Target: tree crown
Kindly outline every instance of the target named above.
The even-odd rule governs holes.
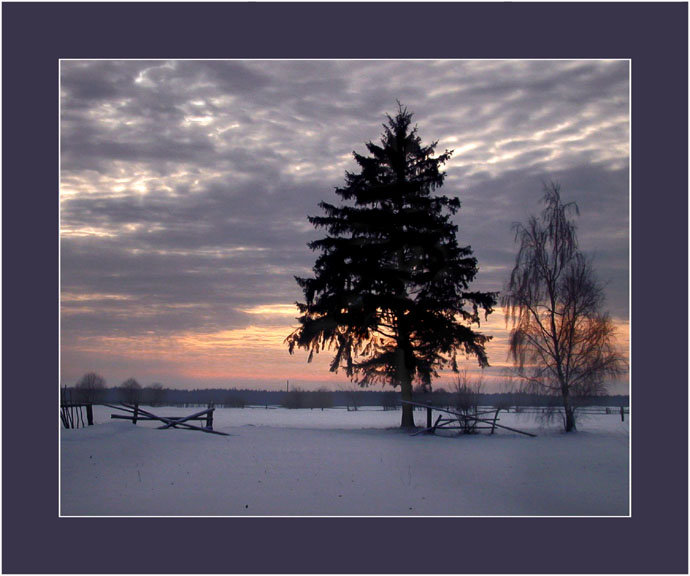
[[[502,299],[507,321],[511,322],[510,351],[518,374],[535,387],[566,396],[570,394],[589,394],[602,390],[602,382],[605,377],[620,374],[624,369],[624,362],[614,347],[614,326],[608,313],[603,311],[604,291],[596,277],[591,260],[579,250],[573,215],[580,215],[576,203],[563,203],[560,193],[560,185],[552,182],[544,186],[544,209],[539,217],[530,217],[526,225],[515,224],[516,237],[519,247],[514,267]]]

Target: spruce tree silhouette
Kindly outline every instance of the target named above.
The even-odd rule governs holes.
[[[335,372],[340,368],[361,387],[380,381],[400,388],[402,400],[410,400],[415,381],[427,390],[442,367],[458,371],[457,352],[474,356],[481,367],[488,366],[485,344],[491,338],[471,329],[480,323],[480,310],[488,316],[496,302],[496,293],[469,291],[469,285],[477,273],[477,262],[470,247],[459,247],[456,238],[457,226],[450,220],[460,207],[459,199],[433,195],[433,191],[442,186],[445,176],[441,169],[451,156],[452,150],[434,157],[437,141],[425,147],[411,124],[412,114],[398,102],[398,112],[394,118],[388,114],[380,144],[366,143],[370,156],[353,153],[360,170],[356,173],[346,172],[346,185],[335,190],[343,202],[338,206],[323,202],[319,205],[325,214],[307,218],[315,227],[327,231],[327,236],[308,245],[312,250],[321,252],[314,265],[314,278],[295,278],[304,292],[305,303],[296,303],[300,311],[299,326],[286,340],[291,355],[297,347],[308,350],[310,362],[314,353],[327,349],[335,350],[329,369]],[[401,427],[414,427],[412,406],[403,404]]]

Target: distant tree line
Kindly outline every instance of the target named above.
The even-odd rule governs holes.
[[[151,406],[172,405],[205,405],[213,402],[217,407],[240,408],[247,406],[277,406],[296,409],[324,409],[336,407],[346,407],[353,410],[363,407],[380,407],[385,410],[396,410],[400,408],[399,395],[389,390],[354,389],[333,391],[323,388],[313,391],[298,388],[288,391],[274,391],[231,388],[189,389],[178,389],[166,388],[160,383],[143,386],[132,377],[115,387],[107,387],[105,379],[93,372],[85,375],[70,389],[76,401],[96,403],[138,403]],[[438,406],[469,409],[470,405],[505,407],[525,407],[529,406],[552,407],[556,399],[551,395],[520,391],[496,393],[485,393],[481,391],[481,384],[470,379],[460,378],[449,390],[439,388],[433,391],[424,391],[421,387],[415,389],[412,396],[413,400]],[[628,406],[630,398],[626,395],[587,395],[572,398],[577,406],[597,405],[602,406]]]
[[[129,378],[122,382],[119,386],[107,388],[105,378],[94,372],[89,372],[82,376],[72,389],[72,396],[76,402],[80,402],[96,404],[114,402],[124,402],[132,404],[141,403],[153,406],[163,404],[166,396],[166,391],[161,383],[154,383],[143,387],[135,378]]]

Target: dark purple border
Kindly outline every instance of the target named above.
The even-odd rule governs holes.
[[[686,3],[480,4],[274,4],[4,3],[3,18],[3,573],[255,573],[366,572],[389,573],[559,573],[688,573],[687,310],[688,7]],[[633,411],[633,518],[618,519],[58,519],[56,397],[58,354],[58,307],[57,80],[58,58],[95,58],[190,57],[454,58],[631,58],[633,74]]]

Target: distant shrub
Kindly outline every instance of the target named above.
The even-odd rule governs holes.
[[[483,382],[482,377],[474,379],[468,377],[466,371],[462,371],[455,382],[455,407],[460,415],[459,420],[459,424],[463,433],[470,434],[475,433],[477,423],[476,419],[478,411],[479,399]]]
[[[313,392],[304,392],[305,398],[305,407],[321,409],[322,410],[326,408],[332,408],[334,404],[333,399],[333,393],[325,388],[321,388]]]
[[[492,404],[495,409],[501,410],[508,411],[513,403],[510,398],[505,395],[497,395],[493,400]]]
[[[381,405],[384,411],[397,410],[398,406],[398,396],[396,392],[392,391],[387,391],[382,394],[381,399]]]
[[[141,399],[142,403],[147,404],[153,407],[156,406],[160,406],[164,404],[166,397],[166,391],[161,383],[154,383],[149,386],[144,387],[141,392]]]
[[[141,400],[141,394],[142,386],[133,378],[129,378],[123,382],[119,389],[121,401],[130,404],[138,404]]]
[[[281,406],[285,408],[294,409],[305,408],[307,403],[306,398],[306,393],[298,387],[284,394],[281,401]]]
[[[359,393],[356,391],[351,389],[346,391],[347,411],[357,411],[360,405],[360,400]]]
[[[240,395],[236,394],[230,394],[225,397],[221,403],[223,407],[228,408],[243,408],[246,406],[246,402],[244,398]]]

